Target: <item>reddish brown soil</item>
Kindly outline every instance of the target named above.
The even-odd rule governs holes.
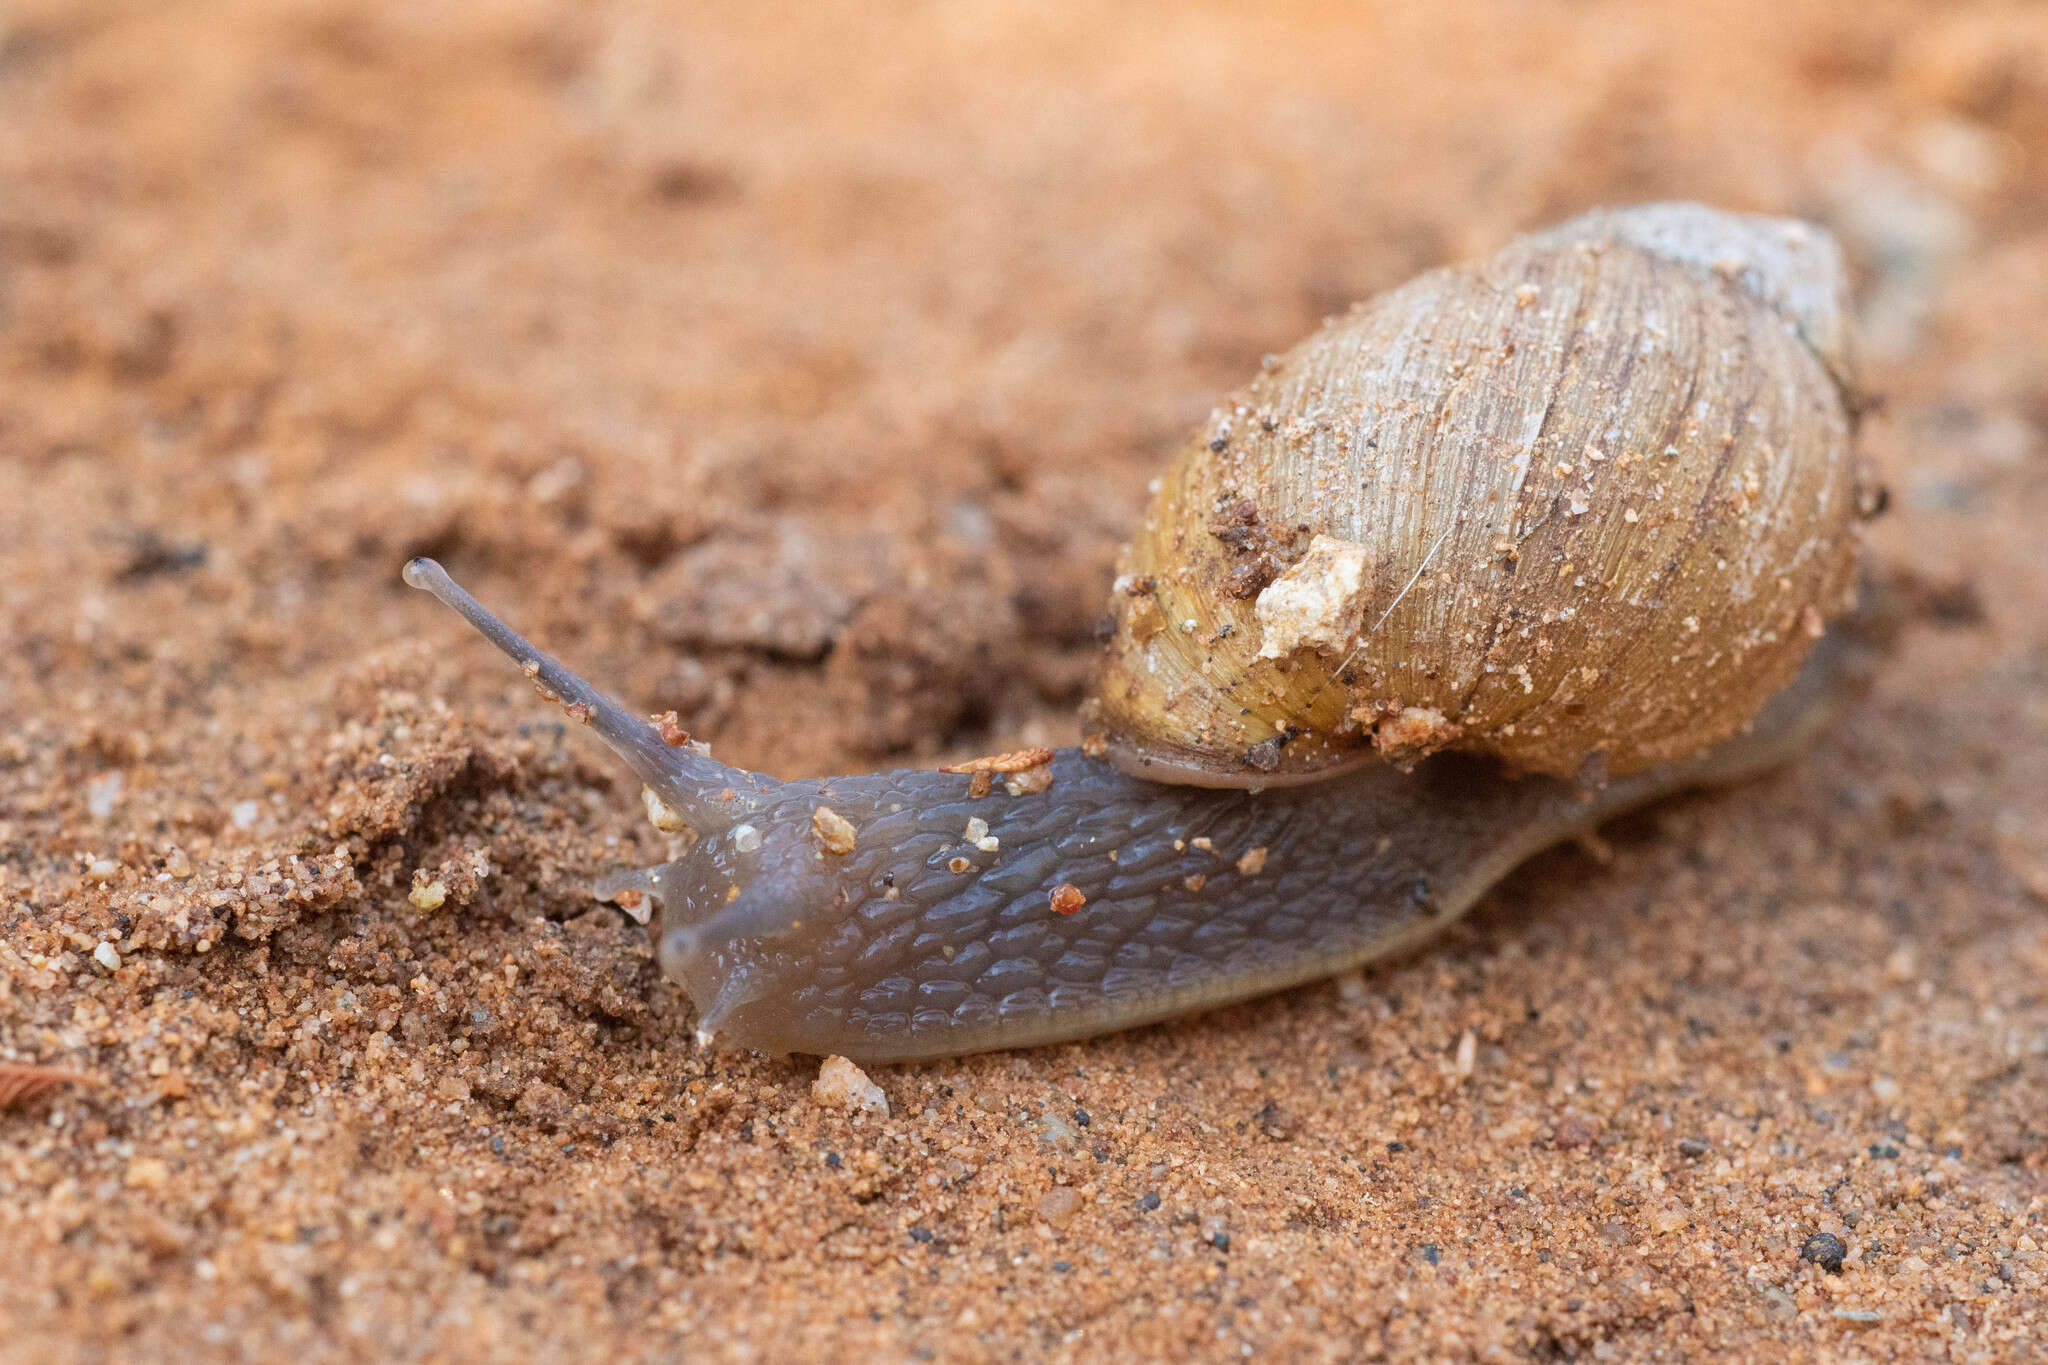
[[[887,5],[16,3],[0,15],[0,1054],[93,1075],[0,1114],[0,1358],[994,1358],[1221,1357],[2018,1359],[2048,1333],[2048,22],[2037,4],[1436,2],[1424,5]],[[793,773],[948,760],[1069,738],[1113,555],[1155,469],[1212,400],[1348,300],[1587,206],[1667,195],[1814,217],[1839,231],[1858,263],[1879,414],[1866,436],[1895,496],[1873,544],[1906,582],[1914,616],[1865,706],[1796,767],[1741,791],[1680,801],[1518,872],[1456,933],[1366,978],[1089,1044],[875,1073],[893,1116],[849,1115],[812,1099],[817,1062],[704,1052],[636,930],[586,893],[593,874],[659,853],[630,781],[397,571],[429,551],[561,653],[649,711],[674,707],[728,759]],[[451,889],[431,914],[406,898],[419,868]],[[1819,1233],[1842,1239],[1839,1274],[1799,1255]]]

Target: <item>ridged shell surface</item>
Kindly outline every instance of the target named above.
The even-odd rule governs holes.
[[[1596,780],[1692,755],[1734,732],[1792,678],[1826,621],[1849,602],[1859,519],[1839,252],[1821,229],[1684,204],[1600,212],[1516,241],[1485,262],[1430,273],[1353,310],[1275,362],[1210,417],[1167,472],[1125,559],[1089,725],[1092,741],[1127,769],[1169,780],[1255,786],[1306,780],[1375,755],[1404,762],[1448,746],[1494,753],[1519,768]]]

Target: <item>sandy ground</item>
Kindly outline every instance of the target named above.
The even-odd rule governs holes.
[[[1488,2],[1408,6],[904,4],[189,4],[0,4],[0,1058],[90,1075],[0,1116],[0,1359],[598,1359],[1583,1358],[2021,1359],[2048,1340],[2048,157],[2048,11],[2024,4]],[[818,1061],[704,1051],[636,929],[586,894],[594,873],[659,855],[629,780],[397,572],[431,552],[569,659],[649,711],[674,707],[728,759],[792,774],[925,762],[1071,737],[1113,555],[1165,454],[1214,399],[1350,299],[1590,205],[1665,196],[1811,216],[1840,232],[1857,263],[1876,416],[1865,438],[1894,495],[1872,544],[1905,585],[1913,616],[1866,704],[1798,766],[1740,791],[1676,801],[1518,871],[1453,934],[1366,977],[1084,1045],[874,1072],[893,1114],[851,1116],[812,1099]],[[437,911],[407,900],[418,869],[451,888]]]

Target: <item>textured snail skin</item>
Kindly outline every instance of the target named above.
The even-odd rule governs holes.
[[[1853,636],[1831,631],[1791,686],[1769,702],[1746,732],[1697,757],[1587,789],[1546,777],[1509,778],[1492,759],[1443,753],[1406,772],[1378,765],[1319,784],[1261,791],[1169,786],[1135,778],[1074,748],[1054,754],[1044,790],[972,796],[969,775],[918,770],[789,782],[724,767],[692,748],[666,749],[655,731],[493,618],[430,561],[412,561],[405,576],[459,611],[598,733],[699,836],[683,856],[609,884],[654,897],[658,961],[700,1008],[699,1035],[770,1052],[836,1053],[867,1062],[929,1058],[1091,1036],[1259,995],[1396,952],[1460,915],[1505,873],[1535,851],[1633,807],[1688,787],[1741,780],[1790,756],[1824,723],[1860,672]],[[851,851],[832,853],[817,828],[822,806],[853,827]],[[1060,887],[1086,899],[1070,914],[1053,908]]]

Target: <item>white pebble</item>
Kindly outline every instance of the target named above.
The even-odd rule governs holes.
[[[104,820],[111,816],[122,793],[123,779],[121,772],[113,772],[91,779],[87,786],[87,804],[89,812],[95,819]]]
[[[101,941],[94,950],[92,956],[97,963],[110,972],[118,970],[122,962],[118,952],[111,941]]]
[[[846,1058],[834,1055],[826,1058],[812,1087],[813,1098],[822,1105],[853,1111],[865,1111],[888,1117],[889,1107],[885,1094],[858,1066]]]
[[[665,833],[679,833],[689,828],[687,821],[658,794],[652,788],[643,786],[642,799],[649,819],[656,829]]]
[[[237,829],[246,830],[254,826],[260,812],[259,803],[254,799],[245,799],[231,807],[230,815],[231,821]]]

